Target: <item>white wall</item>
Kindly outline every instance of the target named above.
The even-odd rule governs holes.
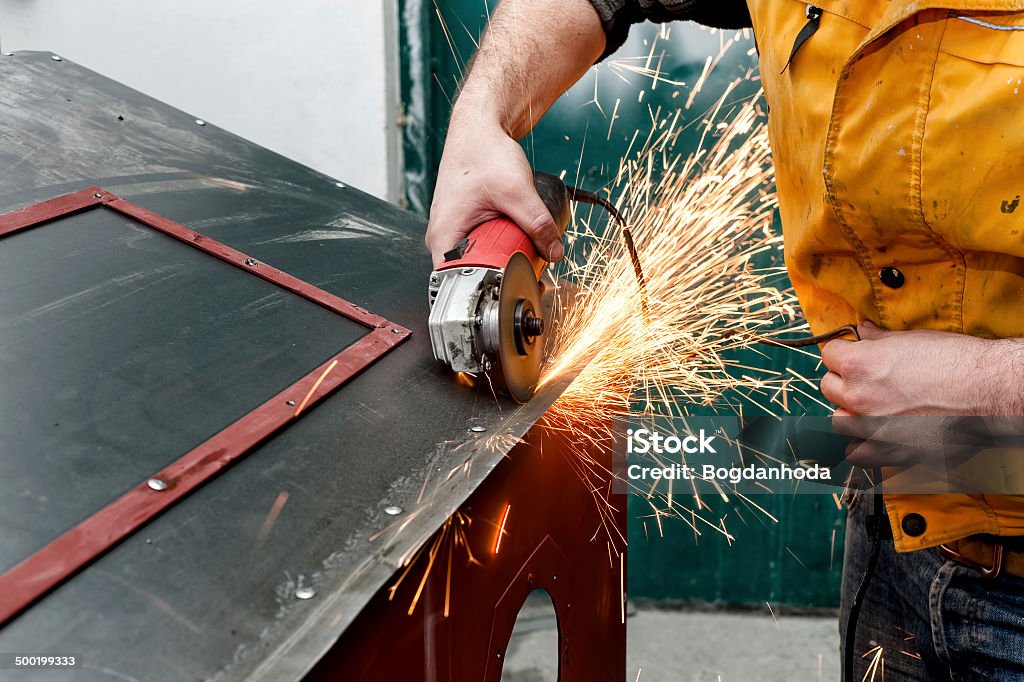
[[[397,101],[394,0],[0,0],[0,45],[5,53],[23,49],[51,51],[380,197],[397,199],[399,138],[394,126]]]

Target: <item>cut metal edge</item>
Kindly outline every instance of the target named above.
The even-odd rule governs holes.
[[[398,559],[430,537],[470,496],[507,455],[507,450],[498,451],[487,445],[491,433],[508,433],[521,438],[534,426],[598,354],[599,349],[595,348],[564,374],[543,384],[529,402],[518,406],[511,414],[495,412],[485,431],[470,438],[466,456],[474,462],[466,477],[453,476],[444,483],[448,490],[444,505],[431,504],[429,514],[419,514],[410,509],[402,528],[407,542],[388,541],[367,556],[355,570],[349,572],[331,587],[322,581],[318,586],[318,599],[315,605],[288,612],[271,628],[288,633],[273,648],[265,647],[260,660],[238,657],[231,666],[221,670],[213,679],[218,680],[274,681],[284,679],[302,679],[337,642],[376,591],[386,585],[399,567]],[[560,282],[559,289],[574,289],[571,284]],[[555,299],[551,305],[567,305]]]

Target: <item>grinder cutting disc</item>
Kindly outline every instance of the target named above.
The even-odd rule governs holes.
[[[532,395],[538,381],[544,353],[543,325],[540,287],[531,262],[522,252],[516,252],[510,259],[504,271],[500,285],[498,311],[498,361],[504,383],[510,395],[520,403],[526,402]]]

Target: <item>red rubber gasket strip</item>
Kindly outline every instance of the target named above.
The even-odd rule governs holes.
[[[301,413],[344,384],[411,335],[411,331],[325,291],[99,188],[90,188],[0,215],[0,238],[20,231],[37,227],[74,213],[103,208],[115,211],[307,299],[368,328],[369,332],[301,379],[192,450],[0,575],[0,627],[176,502],[300,417]],[[167,486],[160,490],[149,487],[154,478]]]

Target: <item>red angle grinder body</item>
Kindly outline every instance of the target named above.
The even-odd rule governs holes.
[[[532,241],[523,230],[508,218],[499,217],[479,225],[464,239],[464,248],[460,245],[447,253],[453,256],[453,260],[447,260],[434,271],[439,273],[454,268],[473,268],[477,267],[503,269],[513,254],[522,253],[530,262],[538,282],[548,262],[539,255]]]

